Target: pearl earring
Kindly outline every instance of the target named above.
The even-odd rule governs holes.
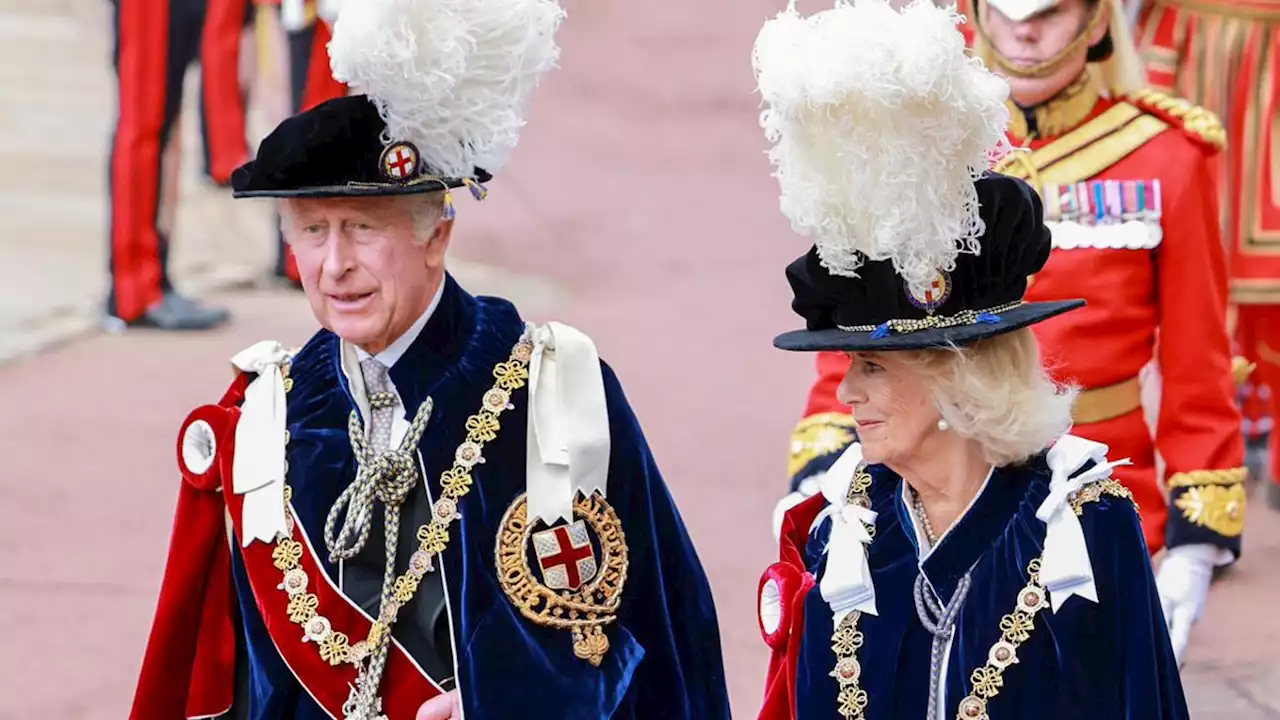
[[[944,432],[950,429],[950,425],[946,419],[940,419],[937,423],[937,427],[939,431]]]

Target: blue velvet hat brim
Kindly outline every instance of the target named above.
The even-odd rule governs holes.
[[[784,333],[775,338],[774,346],[782,350],[808,352],[825,351],[880,351],[913,350],[965,345],[981,339],[1013,331],[1061,314],[1084,305],[1084,300],[1027,303],[1001,313],[997,322],[962,325],[903,333],[891,332],[886,336],[872,339],[873,332],[851,332],[835,328],[815,330],[797,330]]]

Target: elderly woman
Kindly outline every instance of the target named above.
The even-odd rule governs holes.
[[[1027,279],[1044,266],[1052,246],[1038,197],[1022,180],[981,172],[1006,118],[999,113],[1008,86],[965,57],[954,15],[921,2],[898,14],[879,0],[861,0],[807,20],[787,11],[757,41],[757,74],[768,106],[761,120],[774,141],[785,212],[817,243],[786,271],[807,328],[779,335],[774,344],[787,351],[845,351],[852,364],[838,391],[858,419],[858,435],[821,479],[821,492],[787,511],[782,521],[779,558],[760,582],[760,625],[773,654],[761,718],[911,720],[1187,718],[1187,710],[1135,507],[1128,492],[1112,478],[1105,446],[1068,435],[1074,391],[1049,379],[1029,325],[1079,307],[1081,301],[1024,302]],[[856,112],[856,121],[832,123],[831,103]],[[851,59],[857,73],[822,72]],[[860,48],[853,58],[824,56],[851,47]],[[779,58],[779,48],[805,48],[807,53]]]

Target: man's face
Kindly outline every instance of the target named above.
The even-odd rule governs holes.
[[[1010,20],[989,2],[980,2],[981,20],[986,33],[997,52],[1018,66],[1030,67],[1053,58],[1065,50],[1087,26],[1097,7],[1082,0],[1062,0],[1058,4],[1021,21]],[[1071,84],[1083,71],[1087,61],[1088,45],[1098,44],[1105,36],[1107,24],[1104,16],[1087,43],[1065,58],[1053,72],[1044,77],[1008,77],[1012,97],[1020,106],[1029,107],[1050,99]]]
[[[406,331],[425,311],[444,276],[444,259],[452,229],[452,221],[437,221],[434,227],[415,227],[414,203],[425,203],[421,196],[355,198],[295,198],[282,202],[282,225],[297,262],[301,281],[314,314],[322,326],[372,354],[379,353]]]

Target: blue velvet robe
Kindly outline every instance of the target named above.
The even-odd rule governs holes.
[[[1043,455],[1024,466],[997,469],[972,506],[920,563],[915,529],[902,496],[902,480],[884,466],[870,466],[872,507],[879,515],[867,558],[875,587],[878,616],[863,614],[859,622],[865,642],[856,655],[862,666],[861,687],[868,693],[867,720],[898,720],[926,718],[932,638],[918,619],[912,586],[920,569],[945,603],[949,601],[964,573],[972,567],[971,587],[962,607],[949,657],[943,718],[954,720],[960,702],[971,690],[971,673],[985,664],[992,645],[1000,639],[1000,618],[1014,610],[1018,592],[1028,583],[1027,564],[1041,554],[1047,526],[1034,515],[1048,493],[1050,475]],[[1130,499],[1104,495],[1099,501],[1086,504],[1080,518],[1095,575],[1099,603],[1071,596],[1055,614],[1049,607],[1036,614],[1032,636],[1017,649],[1018,662],[1005,670],[1003,687],[986,708],[992,720],[1171,720],[1189,717],[1137,514]],[[832,614],[816,585],[803,600],[804,628],[798,663],[795,704],[797,720],[838,719],[836,680],[829,675],[836,662],[831,646]],[[803,553],[807,569],[820,579],[825,568],[824,549],[831,521],[828,517],[813,530]]]
[[[514,410],[503,414],[500,435],[485,447],[486,462],[473,468],[475,484],[460,503],[461,520],[453,525],[443,564],[455,633],[459,683],[466,720],[508,720],[512,718],[713,720],[730,717],[716,614],[709,584],[687,532],[614,373],[603,367],[612,445],[607,492],[629,542],[629,572],[616,622],[606,627],[611,646],[599,669],[573,655],[570,632],[538,626],[523,618],[503,593],[495,574],[494,551],[501,516],[525,487],[527,387],[513,394]],[[482,395],[493,386],[493,365],[507,360],[524,324],[509,301],[471,297],[449,277],[440,303],[421,333],[389,373],[406,407],[414,409],[430,395],[435,408],[419,447],[433,497],[440,497],[439,476],[452,465],[455,449],[465,437],[464,420],[480,408]],[[318,542],[330,506],[356,475],[347,433],[348,414],[355,406],[341,370],[338,337],[322,330],[297,354],[292,365],[293,389],[288,396],[289,477],[298,518]],[[232,559],[244,639],[239,651],[248,660],[234,715],[254,720],[327,718],[300,686],[277,653],[257,611],[239,553]],[[320,546],[327,574],[339,577]]]

